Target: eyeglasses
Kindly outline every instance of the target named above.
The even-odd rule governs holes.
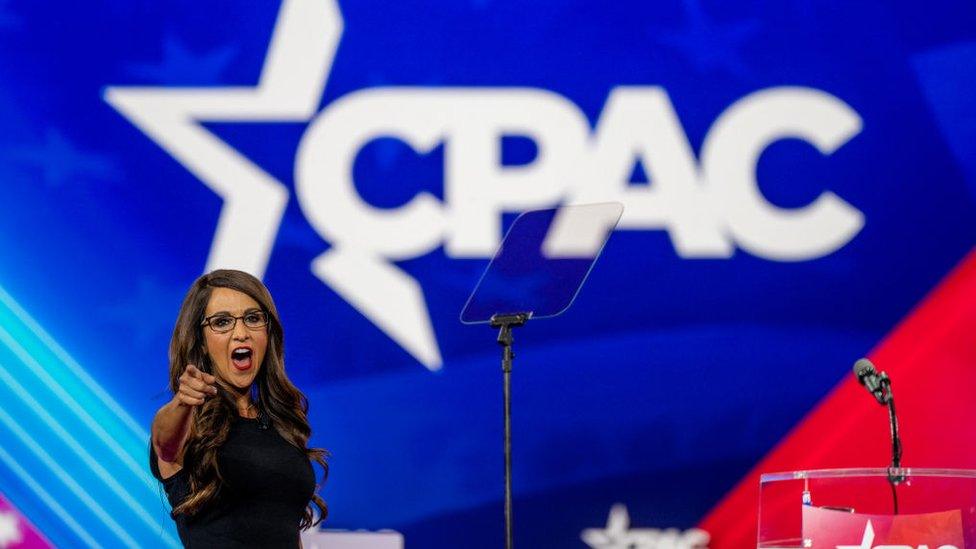
[[[225,313],[219,313],[206,318],[201,325],[209,326],[212,331],[216,333],[226,333],[232,331],[236,326],[237,320],[242,320],[246,328],[251,329],[258,329],[267,326],[269,319],[267,314],[263,311],[256,310],[246,312],[244,315],[236,317]]]

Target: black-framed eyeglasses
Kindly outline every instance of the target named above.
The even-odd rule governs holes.
[[[246,328],[251,329],[256,329],[263,328],[268,325],[269,318],[266,312],[258,310],[246,311],[242,316],[235,316],[225,313],[218,313],[205,318],[201,325],[209,326],[212,331],[216,333],[226,333],[232,331],[236,326],[237,320],[242,320]]]

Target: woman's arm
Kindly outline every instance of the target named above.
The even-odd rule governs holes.
[[[165,468],[171,468],[173,463],[181,466],[182,449],[188,435],[192,409],[217,392],[213,384],[216,380],[213,376],[200,371],[192,364],[185,369],[179,380],[180,384],[178,390],[173,399],[158,411],[152,423],[152,442],[160,462],[166,462],[167,467],[160,463],[161,473],[166,476]]]

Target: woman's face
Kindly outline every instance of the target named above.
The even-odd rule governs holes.
[[[258,303],[247,294],[228,288],[219,287],[213,289],[205,311],[205,318],[209,320],[210,326],[203,326],[207,350],[215,369],[215,375],[242,390],[250,387],[262,365],[267,346],[268,334],[266,325],[259,328],[248,328],[246,322],[253,324],[265,314]],[[233,328],[223,333],[218,333],[212,328],[225,329],[233,324]],[[236,321],[229,317],[238,317]]]

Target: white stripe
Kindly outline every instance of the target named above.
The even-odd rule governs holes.
[[[57,478],[63,482],[72,493],[77,497],[127,546],[135,548],[139,546],[124,529],[93,499],[83,489],[61,466],[57,464],[45,450],[22,429],[7,412],[0,408],[0,421],[20,439],[22,443],[30,449],[40,460],[46,466],[54,473]]]
[[[0,363],[0,379],[37,415],[44,421],[57,437],[66,443],[99,478],[103,482],[152,530],[162,530],[163,526],[147,513],[145,509],[113,478],[109,474],[77,441],[74,437],[63,428],[19,383]],[[175,541],[169,533],[164,533],[169,545],[175,545]]]
[[[94,380],[88,374],[21,306],[0,286],[0,299],[9,309],[85,386],[134,433],[139,440],[149,441],[149,434]]]
[[[46,504],[87,546],[94,548],[102,547],[77,522],[43,487],[30,476],[4,448],[0,445],[0,460]]]

